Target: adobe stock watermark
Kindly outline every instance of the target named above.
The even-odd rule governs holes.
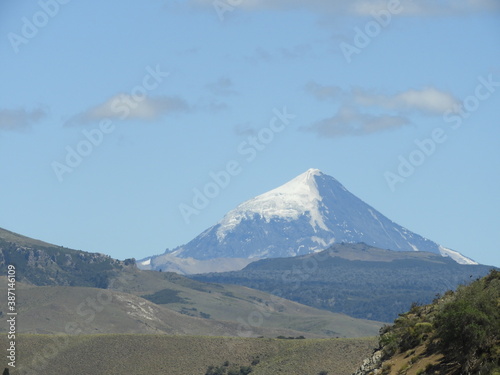
[[[220,192],[227,188],[234,177],[238,176],[243,170],[242,162],[235,159],[227,162],[224,169],[216,172],[209,172],[210,181],[205,184],[202,188],[196,188],[192,189],[193,193],[191,204],[181,203],[179,207],[180,212],[186,224],[190,224],[192,215],[199,215],[201,211],[208,207],[211,201],[219,196]],[[239,144],[236,149],[237,153],[244,158],[245,162],[249,163],[253,162],[259,153],[266,149],[269,144],[274,140],[276,134],[281,133],[290,124],[291,120],[295,119],[296,115],[288,113],[285,106],[281,111],[275,108],[273,112],[274,115],[267,126],[260,129],[255,136],[248,136],[247,139]]]
[[[355,34],[353,38],[353,43],[341,42],[339,46],[347,62],[351,63],[353,54],[359,55],[384,29],[388,27],[392,20],[394,15],[400,14],[404,9],[400,0],[388,0],[385,8],[378,11],[373,10],[371,13],[373,19],[367,22],[366,23],[363,28],[355,27],[354,30]]]
[[[147,98],[147,93],[156,89],[170,73],[161,71],[158,63],[154,69],[150,66],[146,67],[146,74],[143,78],[141,84],[136,86],[130,91],[130,95],[122,95],[112,101],[110,106],[112,113],[117,114],[111,118],[104,118],[100,120],[98,126],[90,130],[82,130],[83,139],[74,146],[66,146],[66,155],[63,162],[53,161],[51,166],[59,182],[62,183],[66,174],[71,173],[80,166],[84,159],[90,156],[96,147],[98,147],[103,143],[105,136],[110,134],[116,129],[116,125],[113,119],[118,119],[122,121],[128,118],[133,110],[137,108],[139,104]]]
[[[228,12],[233,12],[238,6],[242,4],[243,0],[213,0],[212,4],[221,22],[225,20],[225,14]]]
[[[26,45],[31,40],[37,36],[40,30],[48,25],[49,21],[58,15],[60,10],[61,6],[70,2],[70,0],[39,0],[38,3],[40,10],[36,11],[31,17],[22,17],[21,19],[22,25],[19,33],[9,32],[7,36],[12,47],[15,53],[19,53],[21,45]]]
[[[497,90],[500,86],[500,81],[496,81],[491,73],[486,78],[482,76],[477,77],[478,82],[473,94],[468,96],[458,105],[443,114],[443,121],[449,125],[449,129],[443,127],[438,127],[433,129],[429,137],[422,139],[415,139],[414,143],[416,147],[406,156],[400,155],[398,157],[399,164],[395,171],[386,171],[384,174],[385,179],[391,191],[395,192],[397,185],[405,182],[415,173],[416,169],[424,164],[428,158],[432,156],[436,151],[438,146],[446,142],[449,138],[448,134],[449,130],[456,130],[460,128],[465,120],[480,108],[482,102],[490,98]]]

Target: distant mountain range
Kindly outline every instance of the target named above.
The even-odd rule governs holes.
[[[215,225],[206,230],[188,243],[162,255],[149,257],[139,261],[138,266],[144,269],[171,269],[184,270],[179,259],[189,259],[193,267],[184,273],[192,273],[195,263],[207,267],[203,261],[225,258],[226,271],[231,266],[227,259],[238,259],[238,265],[232,266],[233,270],[245,263],[242,259],[254,260],[265,258],[288,257],[309,254],[323,250],[336,243],[365,243],[371,246],[396,251],[421,251],[433,253],[448,257],[461,264],[478,264],[469,258],[419,235],[395,223],[351,193],[334,178],[323,173],[317,169],[311,169],[281,186],[241,204],[229,212]]]

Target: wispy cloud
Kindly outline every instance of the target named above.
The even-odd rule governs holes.
[[[379,94],[359,88],[345,90],[340,87],[332,85],[322,85],[312,81],[305,86],[307,92],[320,101],[328,100],[338,105],[340,109],[334,116],[319,121],[303,129],[315,132],[322,136],[331,137],[350,135],[363,135],[393,129],[411,124],[409,116],[413,115],[432,116],[442,116],[447,110],[455,111],[459,106],[459,101],[451,94],[433,87],[428,87],[421,89],[412,89],[392,95]]]
[[[359,112],[357,109],[350,107],[341,107],[334,116],[319,121],[307,127],[302,128],[302,130],[314,132],[322,137],[329,138],[333,138],[345,136],[361,136],[400,127],[411,124],[410,120],[402,116],[385,114],[381,115],[376,115]]]
[[[315,82],[309,82],[305,87],[306,91],[307,91],[317,99],[320,100],[334,99],[338,99],[345,96],[345,91],[341,88],[337,86],[329,85],[322,85]]]
[[[110,98],[104,102],[88,109],[81,113],[72,117],[65,122],[65,126],[84,125],[106,118],[111,120],[118,119],[123,121],[128,120],[140,120],[151,121],[156,120],[168,114],[179,112],[185,112],[189,110],[189,105],[183,99],[176,97],[158,96],[160,97],[146,97],[138,98],[128,94],[119,94]]]
[[[401,111],[415,111],[430,115],[441,115],[447,111],[452,109],[460,103],[449,93],[441,91],[433,87],[428,87],[420,90],[412,89],[392,96],[372,94],[362,90],[355,90],[353,93],[355,101],[364,106],[375,106],[387,109]]]
[[[245,0],[236,5],[237,8],[251,11],[260,10],[276,10],[303,9],[320,13],[328,13],[344,15],[347,14],[357,16],[370,16],[372,12],[387,9],[388,4],[386,0],[352,0],[348,1],[342,0]],[[445,16],[449,15],[468,14],[474,12],[484,12],[500,10],[500,2],[497,0],[444,0],[440,1],[432,0],[401,0],[402,15],[416,16],[441,15]],[[189,4],[197,6],[213,7],[213,0],[189,0]]]
[[[34,124],[46,117],[48,112],[41,108],[37,108],[32,110],[20,109],[0,109],[0,131],[4,130],[11,131],[24,131],[30,128]]]

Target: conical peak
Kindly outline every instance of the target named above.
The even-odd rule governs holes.
[[[312,176],[323,174],[324,173],[320,170],[315,168],[311,168],[304,172],[303,175]]]
[[[299,195],[304,197],[309,196],[317,198],[318,193],[315,178],[323,173],[318,169],[312,169],[312,168],[301,174],[284,184],[272,190],[257,197],[256,198],[262,197],[268,195],[273,195],[277,194],[284,195],[293,195],[295,196]]]
[[[224,237],[226,233],[236,226],[245,218],[250,219],[256,214],[261,218],[268,221],[274,218],[278,218],[286,220],[293,220],[298,219],[301,215],[308,214],[311,219],[311,225],[326,230],[328,229],[324,223],[318,208],[318,205],[322,198],[319,193],[315,178],[323,173],[318,169],[310,169],[284,184],[278,187],[241,204],[233,210],[226,214],[219,224],[218,235],[219,239]]]
[[[323,173],[321,170],[313,168],[311,168],[306,171],[290,181],[290,182],[296,180],[302,181],[306,181],[306,182],[312,179],[314,179],[315,176],[319,176],[323,174]]]

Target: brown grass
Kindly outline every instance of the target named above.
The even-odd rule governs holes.
[[[38,335],[23,335],[17,338],[17,361],[16,374],[33,374],[84,375],[95,374],[118,375],[130,374],[139,375],[161,374],[176,375],[204,375],[208,365],[220,366],[226,361],[239,365],[250,365],[254,358],[259,357],[261,362],[254,367],[253,375],[273,375],[277,374],[298,375],[316,375],[321,371],[328,371],[329,375],[350,375],[372,351],[376,344],[375,339],[319,339],[291,340],[188,336],[146,335],[92,335],[70,336]],[[5,346],[5,336],[0,341]]]

